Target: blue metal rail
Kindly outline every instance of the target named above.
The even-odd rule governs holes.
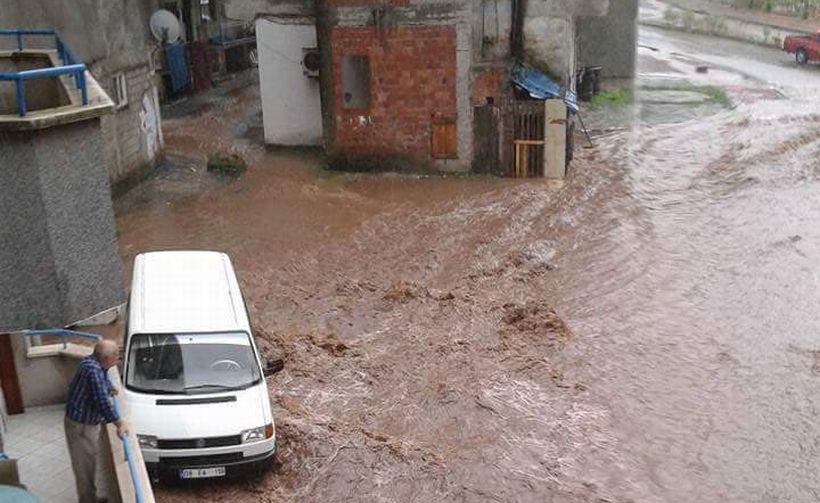
[[[84,73],[86,69],[85,65],[79,61],[70,49],[60,38],[56,31],[51,29],[0,29],[0,36],[15,37],[17,42],[17,51],[24,51],[24,41],[23,37],[27,35],[50,36],[54,37],[57,52],[62,65],[56,67],[22,71],[18,72],[8,72],[0,73],[0,81],[14,81],[18,107],[18,112],[21,117],[26,115],[26,105],[24,87],[24,82],[28,80],[61,76],[66,75],[73,75],[76,87],[80,90],[83,106],[88,104],[87,86]]]
[[[142,503],[143,499],[141,489],[138,482],[138,478],[136,469],[128,442],[128,433],[126,432],[121,439],[126,462],[128,466],[133,485],[136,503]],[[112,401],[114,409],[118,417],[123,417],[120,410],[117,397],[114,397],[113,401]],[[120,382],[119,389],[123,389]]]
[[[35,329],[22,331],[21,334],[28,337],[37,336],[59,336],[61,340],[64,350],[67,344],[66,339],[71,336],[81,338],[98,341],[102,340],[101,336],[94,334],[65,329],[58,328],[56,329]]]
[[[98,341],[103,339],[100,335],[66,329],[58,328],[53,329],[38,329],[26,330],[19,333],[26,337],[41,336],[61,336],[63,347],[66,348],[66,337],[75,337]],[[128,442],[128,434],[126,433],[121,439],[126,462],[128,466],[134,489],[135,499],[136,503],[143,503],[142,492],[138,482],[138,478],[136,469]],[[115,397],[112,402],[115,412],[119,417],[123,417],[120,410],[117,397]],[[121,383],[112,383],[112,385],[119,384],[117,388],[122,389]],[[0,451],[0,455],[4,454]]]

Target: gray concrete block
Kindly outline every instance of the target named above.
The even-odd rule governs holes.
[[[36,131],[6,133],[0,143],[0,216],[3,220],[0,231],[5,246],[0,251],[0,329],[63,326],[122,302],[124,297],[107,173],[104,164],[102,134],[99,119],[94,119]]]

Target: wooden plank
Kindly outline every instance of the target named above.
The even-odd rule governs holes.
[[[22,395],[14,361],[14,356],[11,341],[12,334],[0,334],[0,386],[2,390],[8,414],[12,415],[17,414],[22,414],[24,411]]]

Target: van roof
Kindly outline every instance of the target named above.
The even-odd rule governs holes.
[[[225,253],[212,251],[159,251],[140,254],[135,258],[129,310],[129,333],[163,333],[233,331],[240,330],[249,331],[249,324],[244,304],[230,259]]]

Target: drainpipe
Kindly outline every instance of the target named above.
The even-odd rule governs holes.
[[[315,9],[314,13],[317,37],[317,44],[320,56],[320,70],[319,75],[321,110],[323,135],[323,143],[326,153],[332,155],[335,144],[335,117],[333,107],[333,70],[331,40],[331,32],[333,25],[331,7],[328,0],[315,0]]]
[[[527,0],[512,0],[511,26],[510,43],[511,55],[515,63],[522,63],[524,59],[524,35],[523,31],[525,18],[526,14]]]

